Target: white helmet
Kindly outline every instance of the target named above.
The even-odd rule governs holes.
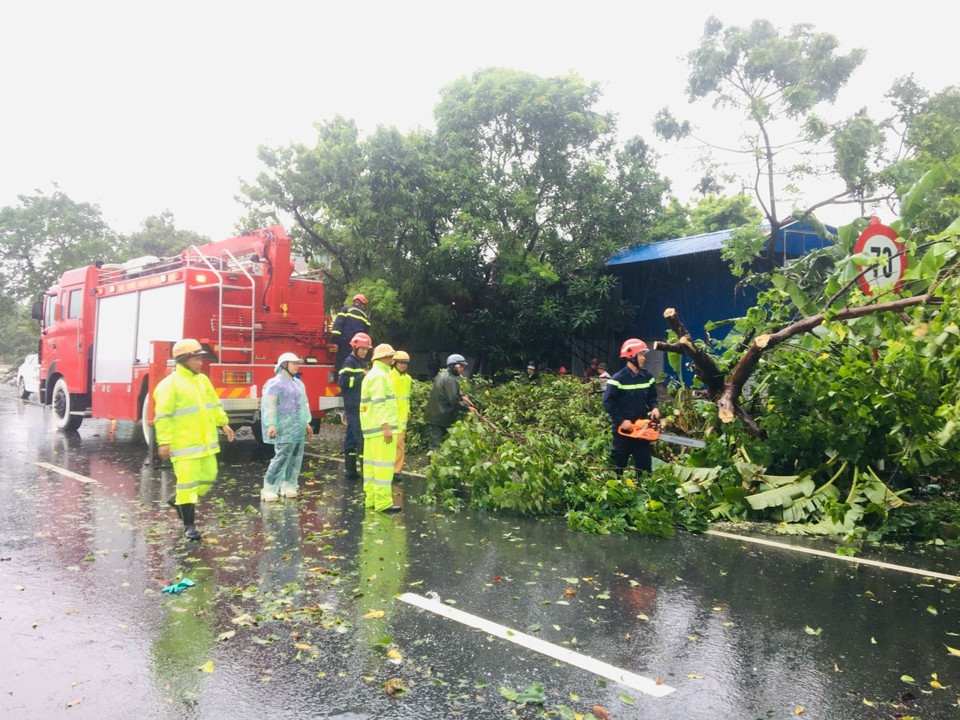
[[[275,372],[279,372],[284,367],[285,363],[290,362],[301,363],[304,361],[295,354],[290,352],[285,352],[279,357],[275,366]]]

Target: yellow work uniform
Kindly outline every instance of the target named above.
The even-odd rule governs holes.
[[[178,362],[173,372],[162,380],[154,391],[156,445],[170,445],[170,457],[177,480],[176,501],[177,505],[194,504],[210,490],[217,475],[217,454],[220,450],[218,428],[230,422],[208,377],[201,373],[196,374]]]
[[[363,378],[361,390],[360,419],[364,442],[363,473],[363,485],[365,496],[365,506],[380,511],[385,510],[392,505],[392,484],[396,454],[396,443],[392,439],[390,443],[385,442],[383,427],[386,423],[394,435],[399,432],[397,402],[390,376],[390,367],[380,360],[374,360],[372,370]]]
[[[396,436],[396,458],[394,468],[395,475],[402,471],[405,459],[405,436],[408,425],[412,379],[409,373],[400,373],[395,367],[389,371],[397,402],[399,431]]]

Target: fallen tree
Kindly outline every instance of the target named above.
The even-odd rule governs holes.
[[[782,312],[769,318],[769,326],[758,331],[757,325],[740,327],[740,331],[745,340],[733,352],[738,352],[729,371],[722,370],[721,361],[702,344],[695,341],[674,308],[667,308],[663,314],[676,340],[654,342],[655,349],[684,356],[688,359],[708,398],[716,404],[718,419],[725,424],[739,418],[751,436],[759,437],[764,433],[759,423],[740,403],[744,387],[753,375],[763,357],[797,336],[812,333],[826,322],[847,322],[878,315],[891,314],[902,320],[904,335],[909,335],[912,328],[928,319],[930,314],[943,312],[945,298],[956,298],[958,273],[958,240],[956,230],[932,241],[918,245],[910,243],[910,252],[918,258],[917,267],[903,287],[921,289],[918,294],[880,302],[883,296],[865,296],[857,290],[859,278],[874,270],[876,264],[868,263],[851,277],[823,304],[823,309],[813,314],[803,314],[815,300],[806,298],[798,304],[800,286],[784,274],[772,279],[776,287],[773,291],[797,319],[777,323],[784,316]],[[842,247],[825,252],[833,253],[836,262],[843,251]],[[849,266],[843,265],[833,280],[837,281]],[[729,353],[725,364],[731,364]],[[918,310],[911,315],[907,310]]]

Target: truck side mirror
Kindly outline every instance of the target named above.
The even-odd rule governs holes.
[[[31,315],[32,319],[40,321],[43,319],[43,300],[38,300],[32,304]]]

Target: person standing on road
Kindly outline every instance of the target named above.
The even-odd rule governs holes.
[[[438,450],[442,444],[450,426],[454,424],[464,412],[477,413],[468,397],[460,392],[459,379],[469,363],[461,354],[452,354],[447,359],[446,368],[440,371],[434,380],[424,415],[429,431],[429,450]]]
[[[308,400],[304,384],[297,376],[301,360],[296,354],[288,352],[280,356],[275,367],[275,376],[266,382],[263,388],[261,420],[264,442],[275,445],[275,454],[268,467],[260,494],[261,501],[274,502],[281,497],[292,498],[298,495],[298,483],[305,447],[305,437],[313,435]]]
[[[373,344],[369,335],[361,332],[354,335],[349,344],[352,349],[339,371],[338,383],[343,401],[346,420],[346,429],[344,441],[345,479],[354,482],[360,479],[358,464],[363,455],[364,443],[360,419],[360,408],[361,386],[366,368],[366,358]]]
[[[597,384],[597,392],[602,393],[606,390],[607,382],[611,377],[606,363],[600,363],[597,365],[599,374],[594,382]]]
[[[392,485],[396,455],[395,435],[399,431],[397,401],[390,373],[395,350],[389,344],[381,343],[372,351],[373,367],[362,380],[360,416],[364,442],[363,483],[365,507],[380,512],[399,512],[402,508],[393,504]]]
[[[586,380],[599,376],[600,372],[598,366],[599,362],[599,358],[592,358],[582,374],[582,378]]]
[[[611,454],[618,476],[622,476],[629,459],[633,457],[638,479],[642,472],[650,473],[652,467],[651,443],[647,440],[622,435],[618,430],[631,431],[635,422],[648,417],[652,420],[659,420],[658,398],[655,379],[644,367],[648,347],[641,339],[631,338],[622,343],[620,355],[625,361],[625,366],[608,379],[602,402],[612,421],[612,439]]]
[[[358,333],[370,334],[371,325],[366,313],[367,299],[363,294],[357,294],[353,296],[352,305],[345,305],[336,316],[332,327],[331,336],[338,347],[335,364],[335,369],[339,371],[350,354],[352,346],[351,339]]]
[[[412,385],[412,379],[408,372],[410,357],[405,351],[399,350],[394,355],[394,364],[390,374],[397,402],[398,414],[398,423],[399,429],[396,435],[396,459],[394,467],[395,476],[403,470],[405,459],[405,439],[410,411],[410,397]]]
[[[175,508],[184,525],[184,535],[191,540],[199,540],[201,536],[195,525],[195,510],[199,499],[211,489],[218,472],[217,454],[220,450],[217,428],[221,427],[230,443],[234,440],[234,432],[213,386],[208,377],[202,373],[203,357],[211,355],[197,340],[184,338],[173,345],[172,352],[176,365],[172,373],[164,378],[154,390],[155,432],[158,456],[171,461],[176,479],[176,493],[166,501]]]
[[[524,375],[519,378],[522,382],[530,383],[530,384],[539,382],[540,378],[535,361],[531,360],[527,362]]]

